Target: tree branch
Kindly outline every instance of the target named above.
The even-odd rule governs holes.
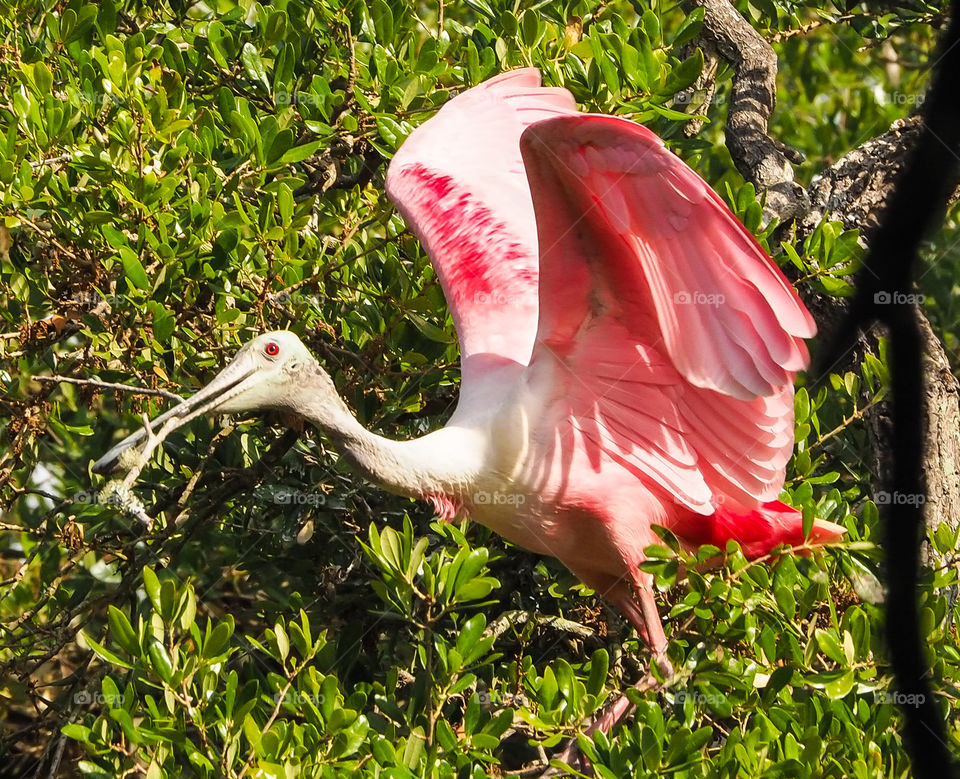
[[[919,115],[896,122],[888,131],[853,150],[814,178],[809,188],[811,210],[797,221],[796,228],[801,241],[826,217],[839,221],[848,229],[860,229],[862,243],[869,249],[872,245],[897,177],[904,169],[910,154],[921,135],[924,126]],[[955,530],[960,524],[960,438],[956,435],[960,425],[960,385],[951,371],[948,355],[923,313],[918,308],[914,313],[925,356],[922,366],[925,407],[929,410],[924,418],[923,471],[926,475],[926,499],[922,507],[924,523],[931,532],[942,522]],[[873,454],[872,471],[878,485],[889,485],[893,472],[893,449],[886,444],[891,433],[890,403],[884,402],[866,416]],[[849,312],[850,300],[819,295],[806,295],[806,300],[823,332],[833,332]],[[877,351],[876,342],[883,330],[876,326],[861,335],[846,364],[861,361],[866,350]]]
[[[760,191],[767,192],[766,205],[768,217],[776,216],[786,222],[806,210],[808,206],[804,189],[795,182],[791,161],[799,161],[799,155],[768,135],[768,123],[775,104],[777,65],[777,58],[773,49],[727,0],[693,0],[705,11],[703,36],[721,57],[733,66],[735,73],[725,134],[726,143],[735,164],[742,175]]]
[[[958,387],[941,346],[918,308],[882,297],[910,292],[913,266],[921,240],[957,187],[960,156],[960,111],[954,99],[960,77],[960,0],[952,2],[951,20],[923,122],[905,123],[846,155],[813,183],[804,208],[791,193],[792,169],[766,131],[774,104],[776,59],[772,50],[726,0],[694,0],[705,9],[705,36],[735,69],[732,105],[726,133],[727,144],[738,169],[761,190],[768,189],[767,211],[784,221],[803,215],[797,230],[811,230],[827,213],[863,230],[869,248],[852,305],[832,303],[817,308],[833,317],[845,309],[841,325],[820,363],[832,369],[863,347],[862,329],[878,319],[890,328],[893,346],[892,377],[894,402],[892,436],[883,423],[871,425],[874,452],[894,452],[890,470],[892,495],[928,495],[957,511]],[[891,501],[885,520],[885,549],[888,568],[887,637],[899,692],[918,706],[906,709],[906,741],[917,777],[955,776],[942,717],[934,702],[921,647],[916,589],[921,527],[944,518],[929,505],[925,514],[916,501]],[[924,474],[946,478],[936,490],[924,484]],[[922,361],[924,345],[933,358]],[[930,468],[946,467],[946,474]]]
[[[43,382],[66,383],[83,386],[93,386],[98,388],[124,391],[132,394],[160,396],[179,402],[183,399],[174,393],[166,390],[137,387],[111,382],[106,382],[95,379],[85,379],[61,376],[33,376],[32,380]]]

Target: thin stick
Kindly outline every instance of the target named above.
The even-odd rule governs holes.
[[[122,483],[123,487],[130,488],[149,461],[154,451],[159,447],[170,432],[179,427],[182,422],[178,417],[170,418],[155,434],[150,424],[150,421],[146,414],[142,414],[142,421],[147,434],[147,439],[143,444],[139,455],[133,466],[126,475]]]
[[[112,382],[106,382],[95,379],[83,379],[61,376],[32,376],[33,380],[93,386],[105,389],[111,389],[125,391],[132,394],[162,396],[181,403],[182,398],[174,393],[161,389],[139,388]]]

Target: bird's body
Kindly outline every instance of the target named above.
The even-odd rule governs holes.
[[[362,473],[391,491],[430,500],[442,517],[468,516],[527,549],[556,557],[587,584],[616,604],[662,658],[667,647],[649,576],[640,570],[645,547],[658,541],[652,525],[666,526],[688,547],[738,540],[751,557],[804,540],[800,513],[777,500],[793,445],[793,378],[809,360],[803,340],[816,332],[812,319],[780,271],[710,188],[646,129],[620,118],[580,114],[566,90],[541,88],[535,69],[506,73],[458,96],[411,135],[390,164],[386,189],[429,252],[457,326],[462,356],[462,387],[457,408],[445,428],[412,441],[391,441],[362,428],[336,393],[331,381],[292,333],[265,333],[244,346],[231,364],[205,389],[166,416],[182,421],[203,412],[275,407],[294,412],[316,423]],[[817,520],[809,541],[836,540],[843,528]],[[138,438],[136,433],[100,459],[103,467]]]
[[[708,186],[642,127],[618,118],[579,114],[568,92],[541,87],[535,70],[509,72],[457,97],[410,136],[391,163],[386,187],[434,260],[461,338],[463,377],[461,402],[446,429],[423,440],[457,457],[458,477],[433,487],[430,496],[446,517],[462,512],[523,547],[555,557],[630,615],[635,588],[651,614],[652,584],[639,570],[644,548],[657,541],[651,525],[667,526],[688,546],[739,539],[749,554],[763,554],[782,543],[803,543],[801,514],[776,501],[793,443],[793,376],[808,360],[802,339],[815,333],[812,319],[779,271]],[[632,619],[659,652],[666,645],[661,626],[649,619]],[[817,523],[813,540],[838,538],[839,527]]]

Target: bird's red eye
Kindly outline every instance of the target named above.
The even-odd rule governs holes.
[[[268,342],[265,347],[265,351],[268,356],[275,356],[279,354],[280,349],[277,343],[273,342]]]

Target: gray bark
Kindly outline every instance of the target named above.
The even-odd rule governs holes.
[[[726,141],[737,169],[762,192],[766,192],[766,215],[785,225],[793,224],[798,239],[806,237],[825,217],[842,222],[847,229],[860,228],[862,244],[866,247],[878,225],[895,180],[922,127],[918,116],[894,123],[887,132],[864,143],[818,174],[806,191],[795,182],[791,162],[795,153],[769,136],[768,123],[775,104],[777,61],[774,51],[727,0],[693,0],[705,10],[703,42],[732,65],[735,71]],[[924,456],[927,493],[923,516],[929,532],[945,521],[952,529],[960,525],[960,408],[957,379],[951,372],[948,356],[921,309],[916,311],[924,342],[924,387],[927,409]],[[865,415],[872,451],[872,470],[877,491],[889,482],[892,460],[889,444],[889,409],[880,403]],[[823,334],[830,334],[847,311],[847,301],[814,293],[807,288],[804,297]],[[833,367],[837,371],[858,370],[864,351],[875,347],[877,332],[865,333],[845,364]]]

